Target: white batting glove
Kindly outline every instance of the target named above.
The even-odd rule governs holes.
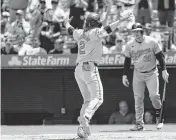
[[[162,72],[162,76],[164,80],[168,83],[169,74],[168,74],[167,70],[163,70]]]
[[[124,86],[129,87],[129,83],[128,79],[126,75],[123,75],[122,80]]]

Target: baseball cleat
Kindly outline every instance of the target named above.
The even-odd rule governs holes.
[[[164,124],[163,123],[159,123],[158,125],[157,123],[157,128],[158,130],[162,128],[163,128]]]
[[[91,135],[90,131],[90,127],[88,126],[79,126],[77,132],[78,137],[81,138],[87,138]]]
[[[145,130],[143,125],[139,124],[137,124],[133,127],[135,128],[130,129],[130,131],[144,131]]]
[[[156,120],[156,127],[158,130],[162,128],[163,128],[164,124],[162,120],[161,122],[159,117],[157,117]]]
[[[87,118],[83,116],[79,116],[78,119],[79,124],[82,126],[89,126],[89,122],[90,122]]]
[[[86,117],[82,116],[80,116],[79,118],[78,116],[78,121],[80,125],[78,128],[78,129],[77,133],[78,137],[83,138],[89,138],[87,137],[91,135],[90,129],[89,122],[89,121]]]

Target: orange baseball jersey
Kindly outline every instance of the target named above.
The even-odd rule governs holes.
[[[102,28],[95,28],[90,30],[89,30],[85,32],[85,31],[81,29],[77,30],[74,30],[73,34],[73,38],[77,41],[78,45],[78,54],[76,63],[84,62],[88,61],[92,61],[98,64],[99,64],[102,54],[102,48],[103,50],[101,39],[102,36],[105,36],[109,34]]]
[[[125,56],[131,58],[134,63],[134,68],[140,72],[150,71],[151,70],[156,67],[157,63],[156,64],[156,59],[155,54],[159,53],[162,50],[160,45],[158,43],[154,38],[148,36],[144,36],[144,41],[141,43],[136,42],[136,39],[132,40],[127,44],[124,52]]]

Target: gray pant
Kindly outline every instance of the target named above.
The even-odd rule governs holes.
[[[98,68],[93,64],[95,63],[90,62],[87,64],[87,68],[88,66],[90,70],[87,71],[83,69],[84,65],[85,64],[81,63],[76,67],[75,72],[75,78],[79,87],[81,93],[83,98],[83,102],[82,107],[80,111],[80,116],[86,116],[90,120],[96,111],[100,106],[103,102],[103,88],[100,77],[98,70]]]
[[[148,73],[141,73],[136,70],[134,70],[133,83],[133,88],[135,103],[136,121],[136,123],[141,124],[143,125],[144,123],[143,119],[144,111],[144,97],[145,87],[147,87],[149,92],[150,99],[154,108],[156,109],[160,109],[161,107],[161,101],[159,93],[159,85],[158,74],[158,70],[153,71]]]

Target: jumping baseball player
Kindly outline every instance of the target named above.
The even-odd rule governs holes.
[[[130,19],[131,15],[132,14],[126,14],[126,16],[124,16],[119,20],[107,26],[103,27],[98,14],[89,14],[85,20],[84,26],[83,29],[75,29],[69,24],[71,20],[73,17],[66,22],[66,27],[70,35],[73,35],[73,38],[77,41],[78,47],[78,52],[75,71],[75,78],[76,80],[82,95],[84,101],[80,112],[80,116],[78,118],[80,125],[78,128],[78,132],[77,133],[79,137],[84,138],[89,136],[90,134],[90,130],[89,123],[96,110],[98,109],[103,102],[103,89],[98,70],[98,65],[100,61],[102,54],[102,47],[101,38],[107,35],[116,29],[119,24],[123,21]]]
[[[158,75],[157,60],[159,61],[162,71],[162,76],[165,81],[168,82],[168,79],[169,75],[166,69],[164,55],[160,46],[158,42],[153,38],[148,36],[144,36],[143,33],[144,33],[142,25],[139,23],[137,23],[132,26],[132,33],[134,37],[134,39],[127,43],[127,45],[124,53],[125,57],[124,68],[124,72],[122,80],[124,85],[129,88],[129,83],[128,78],[127,78],[131,63],[131,60],[133,60],[134,64],[133,84],[133,88],[135,103],[136,120],[136,124],[132,131],[137,131],[144,130],[144,124],[143,120],[144,110],[144,95],[145,87],[149,88],[148,89],[150,98],[153,106],[156,110],[156,117],[157,129],[159,125],[163,127],[163,122],[159,122],[159,117],[161,106],[161,101],[159,93],[159,84]]]

